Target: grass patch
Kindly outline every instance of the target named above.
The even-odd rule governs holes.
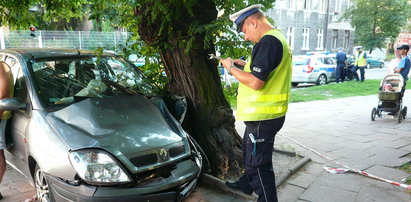
[[[411,162],[410,162],[408,163],[407,163],[401,166],[400,169],[401,170],[405,171],[406,172],[411,174]],[[410,176],[406,178],[405,183],[406,184],[411,184],[411,176]]]
[[[320,86],[315,86],[304,88],[296,88],[292,89],[291,94],[291,102],[304,102],[318,100],[326,100],[335,98],[339,98],[377,94],[380,83],[380,80],[366,80],[363,82],[357,82],[353,81],[341,83],[337,84],[338,83],[330,83],[326,85]]]
[[[320,86],[314,86],[302,88],[293,88],[291,91],[291,98],[290,102],[305,102],[319,100],[326,100],[330,99],[357,96],[363,96],[377,94],[381,80],[371,79],[363,82],[359,82],[351,81],[346,82],[337,84],[333,82],[326,85]],[[233,83],[231,88],[224,87],[224,94],[230,105],[234,110],[236,107],[236,97],[237,93],[238,83]],[[407,85],[407,89],[411,89],[411,84]]]

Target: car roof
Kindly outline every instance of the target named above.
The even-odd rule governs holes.
[[[87,50],[74,49],[60,48],[19,48],[13,49],[15,48],[11,49],[5,49],[0,51],[4,52],[8,52],[20,54],[22,57],[27,59],[32,58],[41,58],[58,57],[62,57],[79,56],[77,55],[86,56],[95,56],[96,52],[95,51]],[[114,55],[112,54],[104,51],[103,55]]]

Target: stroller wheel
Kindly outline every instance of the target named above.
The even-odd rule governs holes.
[[[405,105],[402,111],[403,111],[403,117],[405,120],[407,113],[407,108]]]
[[[377,116],[380,117],[382,116],[382,110],[377,110]]]
[[[403,119],[403,110],[400,109],[398,113],[398,123],[401,123]]]
[[[377,114],[377,111],[375,107],[372,109],[371,116],[371,120],[374,121]]]

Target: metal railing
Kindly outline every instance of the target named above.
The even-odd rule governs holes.
[[[113,49],[119,44],[124,44],[128,38],[132,34],[127,32],[107,32],[85,31],[51,31],[41,30],[35,32],[35,37],[30,36],[31,32],[29,31],[15,31],[3,32],[0,30],[0,49],[9,48],[72,48],[85,49],[92,50],[98,47],[102,47],[106,49]]]

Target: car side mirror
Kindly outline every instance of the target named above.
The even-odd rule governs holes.
[[[0,110],[16,111],[27,108],[25,107],[28,105],[25,103],[20,102],[17,98],[5,98],[0,100]]]

